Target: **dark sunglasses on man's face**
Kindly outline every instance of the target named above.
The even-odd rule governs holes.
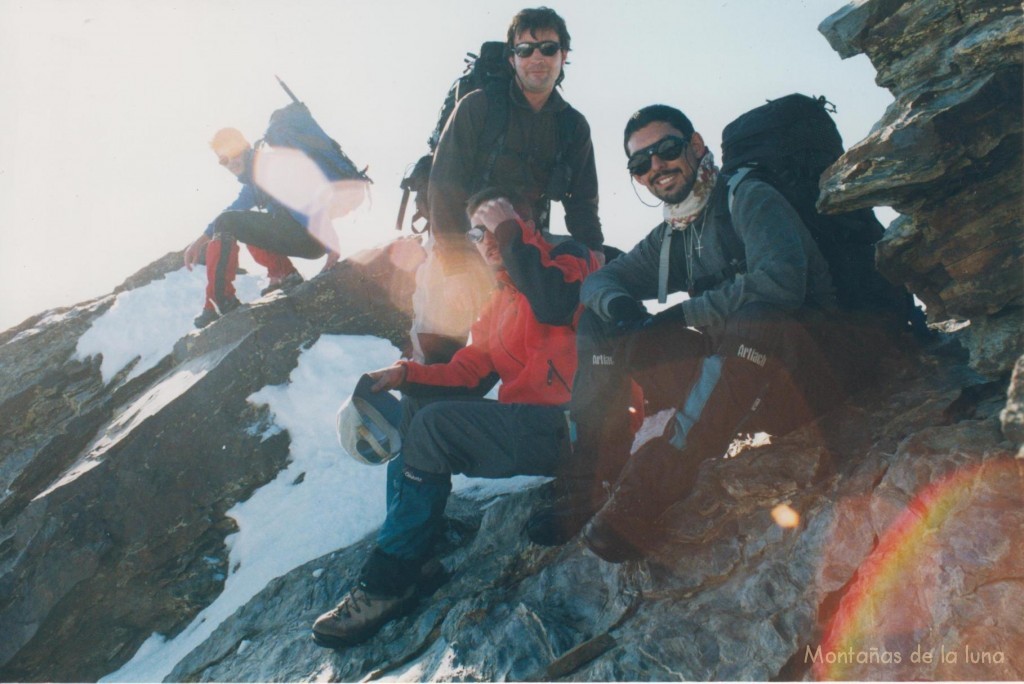
[[[529,58],[537,48],[544,57],[551,57],[557,54],[561,48],[560,43],[553,41],[542,41],[540,42],[524,42],[517,44],[512,48],[515,55],[523,59]]]
[[[667,162],[676,160],[682,155],[688,145],[688,141],[676,136],[667,136],[653,144],[630,155],[627,164],[628,171],[635,176],[642,176],[649,172],[652,166],[652,157],[656,155]]]

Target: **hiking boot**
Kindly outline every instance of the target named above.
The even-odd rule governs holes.
[[[574,538],[591,518],[607,502],[610,491],[630,453],[630,443],[624,438],[605,442],[601,448],[594,446],[598,440],[592,435],[582,435],[577,438],[577,426],[566,412],[567,438],[563,442],[559,459],[563,472],[553,483],[554,495],[549,503],[531,516],[526,525],[527,535],[532,542],[544,546],[560,546]],[[623,433],[628,432],[623,424]]]
[[[533,543],[543,546],[561,546],[575,537],[595,512],[594,507],[589,504],[570,506],[555,504],[541,509],[532,515],[526,523],[526,532],[528,537]]]
[[[607,501],[594,515],[583,529],[582,538],[591,551],[607,562],[616,563],[643,558],[649,550],[655,547],[659,529],[658,519],[663,509],[650,494],[621,484]]]
[[[266,287],[261,290],[261,296],[265,296],[275,291],[280,290],[286,291],[304,282],[303,277],[296,271],[294,271],[276,282],[272,282]]]
[[[208,309],[204,308],[200,315],[194,319],[194,326],[197,328],[203,328],[210,324],[219,318],[221,316],[212,308]]]
[[[447,583],[451,576],[437,557],[432,557],[426,561],[421,568],[415,585],[416,597],[419,598],[430,596],[446,583]]]
[[[555,481],[555,493],[550,502],[544,505],[529,518],[525,527],[528,538],[534,543],[543,546],[560,546],[575,537],[591,517],[599,510],[606,500],[606,494],[596,494],[597,488],[590,480],[565,480],[560,479]]]
[[[584,529],[582,537],[588,548],[601,559],[611,563],[621,563],[625,561],[642,559],[645,554],[624,537],[616,527],[607,519],[598,515],[591,519]]]
[[[312,638],[317,645],[330,648],[348,647],[362,643],[371,637],[387,623],[410,612],[415,605],[417,598],[415,585],[408,586],[402,594],[396,596],[370,593],[361,585],[356,585],[335,608],[319,617],[312,626]]]
[[[200,315],[194,319],[194,324],[196,328],[204,328],[229,312],[238,308],[241,304],[237,298],[233,297],[223,304],[209,308],[204,308]]]

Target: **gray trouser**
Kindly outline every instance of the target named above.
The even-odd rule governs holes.
[[[526,404],[503,404],[489,399],[459,398],[412,399],[407,397],[403,401],[403,458],[406,465],[431,474],[460,473],[475,477],[500,478],[522,475],[550,475],[554,471],[566,428],[563,407]]]
[[[444,508],[451,486],[451,473],[461,473],[475,477],[502,478],[517,475],[551,475],[555,471],[566,429],[563,407],[520,404],[502,404],[488,399],[440,397],[426,400],[404,397],[403,402],[403,449],[401,455],[389,462],[387,480],[387,516],[377,538],[377,549],[364,569],[364,584],[387,593],[394,593],[410,581],[418,566],[417,561],[427,555],[442,526]]]

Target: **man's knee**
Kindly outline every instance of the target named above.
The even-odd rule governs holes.
[[[846,395],[825,353],[808,328],[810,312],[788,312],[770,305],[761,304],[743,308],[730,324],[718,348],[718,354],[729,362],[735,385],[752,387],[763,384],[764,401],[759,413],[763,415],[755,421],[774,434],[782,434],[806,422],[843,399]]]
[[[729,317],[724,332],[717,345],[717,353],[725,358],[739,358],[750,362],[763,369],[780,364],[790,367],[799,362],[806,352],[811,341],[796,314],[773,305],[764,303],[747,304]]]
[[[598,344],[610,337],[613,330],[613,324],[605,321],[598,315],[589,308],[584,308],[577,325],[577,336],[581,344],[585,343]]]
[[[218,215],[213,224],[214,233],[215,237],[225,240],[236,240],[245,217],[243,215],[249,212],[230,211],[226,211]]]
[[[627,362],[623,355],[622,338],[612,324],[605,321],[589,309],[584,309],[577,326],[578,371],[585,377],[596,374],[603,375],[610,373],[614,375],[619,372],[618,366],[622,366]]]
[[[403,457],[405,464],[420,471],[433,474],[445,474],[453,472],[448,456],[453,446],[452,439],[458,436],[453,434],[452,412],[459,412],[459,402],[437,401],[418,407],[409,421],[406,433],[403,437]]]

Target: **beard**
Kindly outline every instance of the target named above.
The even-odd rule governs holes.
[[[652,183],[651,188],[651,193],[658,199],[669,205],[678,204],[682,202],[692,193],[696,180],[696,174],[692,174],[688,180],[680,187],[670,190],[663,190]]]

